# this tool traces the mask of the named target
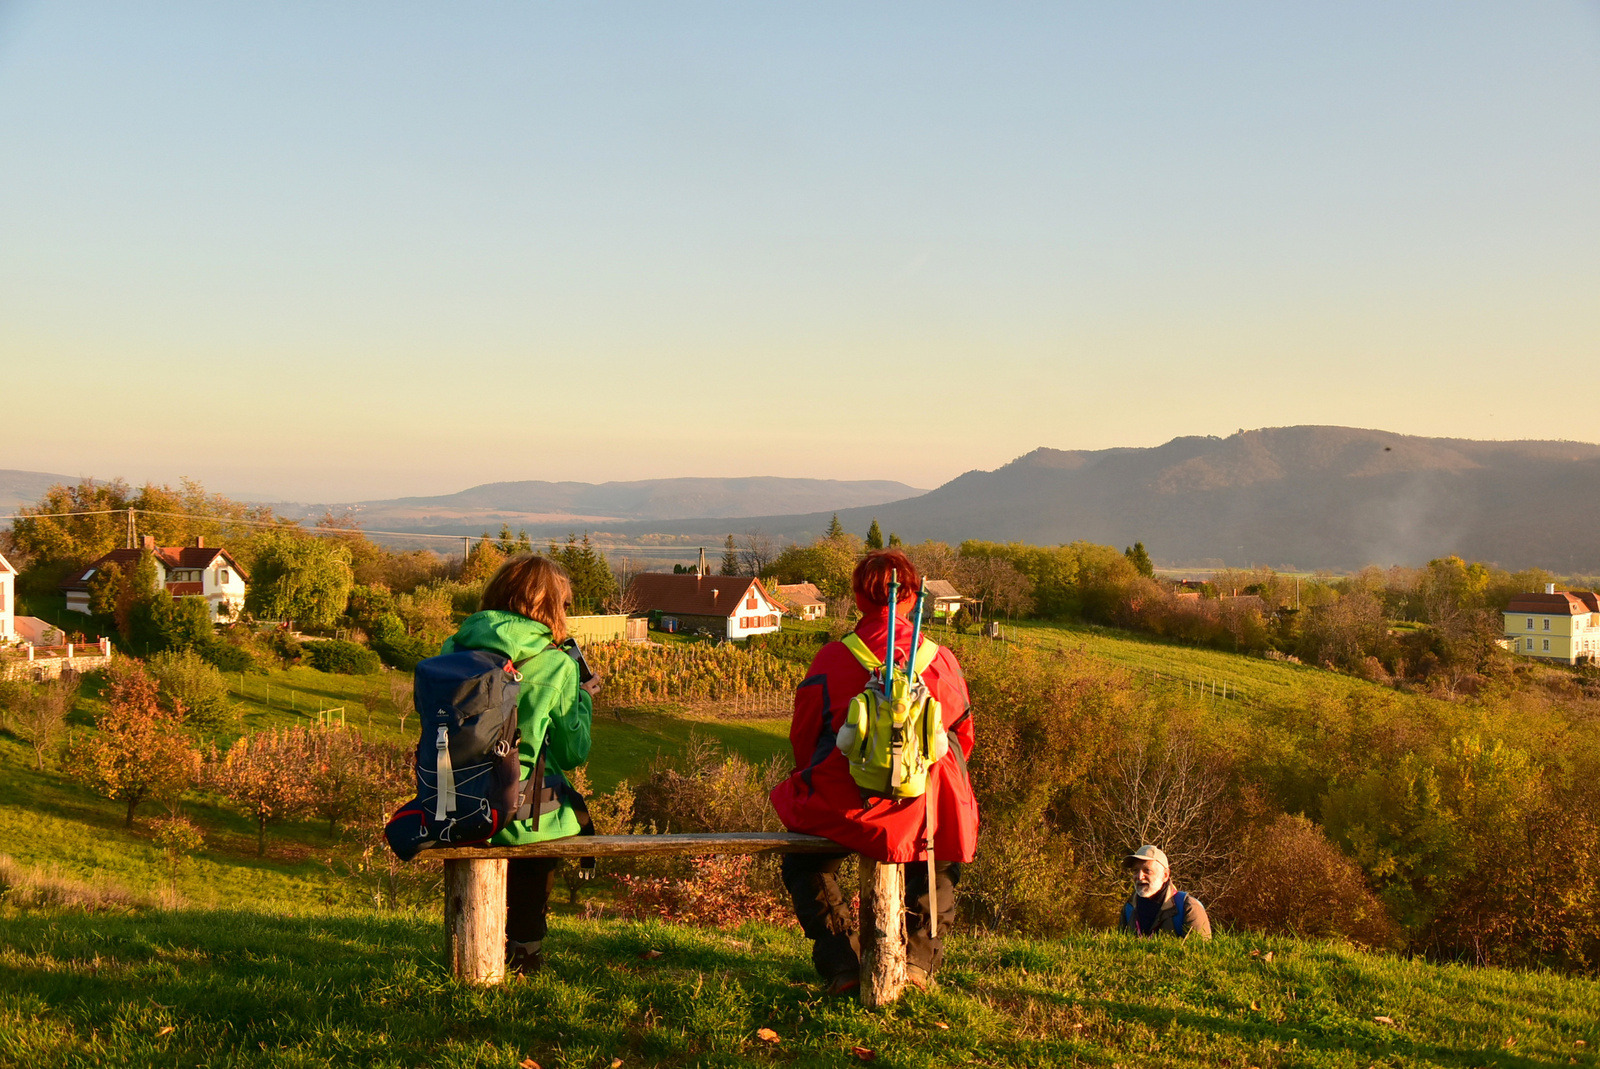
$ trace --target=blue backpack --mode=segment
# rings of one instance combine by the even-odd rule
[[[1174,918],[1174,933],[1179,939],[1185,935],[1185,928],[1187,892],[1179,891],[1174,894],[1175,913]],[[1124,904],[1121,920],[1122,927],[1142,936],[1151,934],[1139,930],[1135,918],[1135,903],[1130,900]]]
[[[518,722],[521,669],[532,657],[513,663],[500,653],[464,649],[422,660],[414,672],[414,705],[420,720],[420,737],[414,763],[417,795],[394,814],[385,827],[385,836],[395,855],[407,861],[429,847],[476,845],[485,842],[511,821],[533,819],[562,805],[557,791],[545,785],[543,740],[530,778],[522,781],[519,751],[521,737]]]

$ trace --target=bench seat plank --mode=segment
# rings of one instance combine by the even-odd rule
[[[576,836],[516,846],[436,848],[424,851],[419,857],[449,860],[485,860],[538,857],[625,857],[671,855],[692,856],[846,852],[845,848],[825,838],[791,833],[753,832],[723,833],[590,836]]]

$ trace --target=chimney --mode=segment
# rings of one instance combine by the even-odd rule
[[[706,570],[705,551],[702,546],[699,551],[697,570],[697,577],[703,577],[707,574]]]
[[[1556,585],[1553,583],[1547,583],[1545,587],[1545,594],[1556,594]]]
[[[205,549],[205,541],[204,536],[196,536],[196,548]]]
[[[156,548],[154,537],[150,535],[144,535],[142,538],[142,549],[154,552]]]

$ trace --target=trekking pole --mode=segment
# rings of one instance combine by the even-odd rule
[[[925,809],[925,846],[927,858],[927,873],[929,904],[929,938],[936,938],[938,930],[938,906],[935,852],[935,779],[933,764],[929,763],[924,795]],[[919,590],[913,616],[913,633],[908,662],[911,674],[909,682],[913,689],[921,680],[916,668],[922,622],[922,614],[926,590],[925,578]],[[932,735],[925,739],[928,749],[925,754],[932,749]],[[932,712],[925,707],[924,716]],[[943,729],[940,723],[937,728]]]
[[[892,689],[894,673],[895,636],[899,585],[896,568],[891,573],[891,580],[889,586],[889,608],[883,686],[883,694],[886,701],[893,702]]]

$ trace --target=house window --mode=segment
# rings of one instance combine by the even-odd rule
[[[1527,618],[1526,629],[1530,631],[1535,630],[1535,623],[1533,618]]]
[[[1551,618],[1543,618],[1543,630],[1547,631],[1551,630]]]
[[[758,607],[756,595],[752,592],[747,598],[745,605],[746,610],[754,610]]]
[[[1542,652],[1549,652],[1551,647],[1550,646],[1550,639],[1542,639]]]
[[[218,576],[219,584],[224,585],[228,584],[230,581],[229,573],[227,569],[219,569]]]

